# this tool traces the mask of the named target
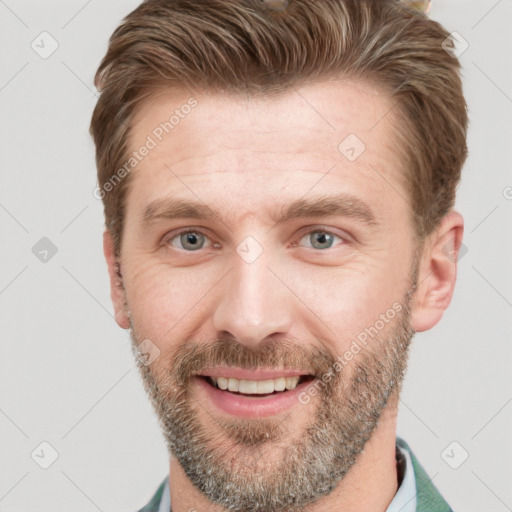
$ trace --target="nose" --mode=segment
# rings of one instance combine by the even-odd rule
[[[220,336],[229,333],[240,343],[245,345],[249,348],[255,348],[263,341],[271,335],[288,333],[292,325],[293,319],[293,295],[283,282],[276,276],[280,275],[269,264],[269,258],[264,257],[265,252],[254,261],[248,262],[236,254],[234,256],[234,267],[224,280],[213,319],[214,326]]]

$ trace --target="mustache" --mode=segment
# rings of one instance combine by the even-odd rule
[[[171,371],[179,385],[186,385],[191,378],[208,369],[219,366],[233,366],[253,370],[258,368],[273,369],[293,369],[309,375],[320,376],[329,371],[337,361],[335,355],[322,346],[305,346],[302,342],[286,339],[272,339],[260,344],[255,348],[250,348],[230,338],[220,338],[209,344],[188,341],[179,348],[172,360]]]

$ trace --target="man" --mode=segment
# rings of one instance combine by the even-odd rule
[[[450,511],[450,507],[436,490],[405,441],[395,436],[398,402],[412,335],[436,326],[450,302],[456,278],[456,263],[463,232],[463,217],[452,208],[465,157],[467,117],[457,60],[444,49],[449,33],[414,6],[392,0],[296,0],[288,2],[235,0],[148,0],[132,12],[115,31],[95,79],[101,93],[90,124],[97,151],[99,186],[95,193],[104,200],[106,227],[104,242],[116,322],[131,333],[132,346],[145,386],[161,424],[170,455],[170,472],[143,511],[342,511],[375,512]]]

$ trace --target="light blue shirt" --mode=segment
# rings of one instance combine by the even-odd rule
[[[405,467],[402,481],[394,498],[386,510],[386,512],[415,512],[417,507],[417,501],[416,497],[417,493],[416,484],[416,480],[413,466],[410,454],[404,449],[397,445],[397,449],[401,454],[405,461]]]
[[[387,512],[415,512],[417,507],[416,494],[416,485],[414,471],[411,458],[408,452],[397,445],[397,450],[399,450],[405,461],[405,468],[402,481],[393,500],[385,511]],[[158,512],[170,512],[171,503],[170,496],[169,480],[167,478]]]

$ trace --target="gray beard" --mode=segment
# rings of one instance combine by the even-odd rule
[[[229,510],[241,512],[272,512],[281,511],[298,512],[332,491],[353,465],[377,426],[390,397],[395,390],[398,399],[406,370],[409,346],[414,333],[410,326],[410,304],[413,287],[409,289],[402,303],[403,307],[393,320],[392,331],[383,337],[379,331],[346,368],[351,372],[332,370],[337,360],[323,345],[319,348],[303,347],[298,341],[274,340],[253,351],[229,338],[220,339],[211,344],[189,342],[182,345],[167,365],[158,359],[159,377],[136,357],[144,386],[158,417],[169,452],[177,459],[191,482],[208,500]],[[317,407],[314,421],[307,426],[298,439],[290,440],[286,418],[211,418],[218,426],[205,428],[198,415],[203,405],[190,396],[189,376],[202,368],[221,364],[246,367],[290,367],[307,368],[319,377],[330,370],[334,377],[318,389],[317,400],[293,408],[292,413],[301,407]],[[137,345],[146,338],[131,329],[132,350],[137,356]],[[416,272],[411,283],[416,284]]]

